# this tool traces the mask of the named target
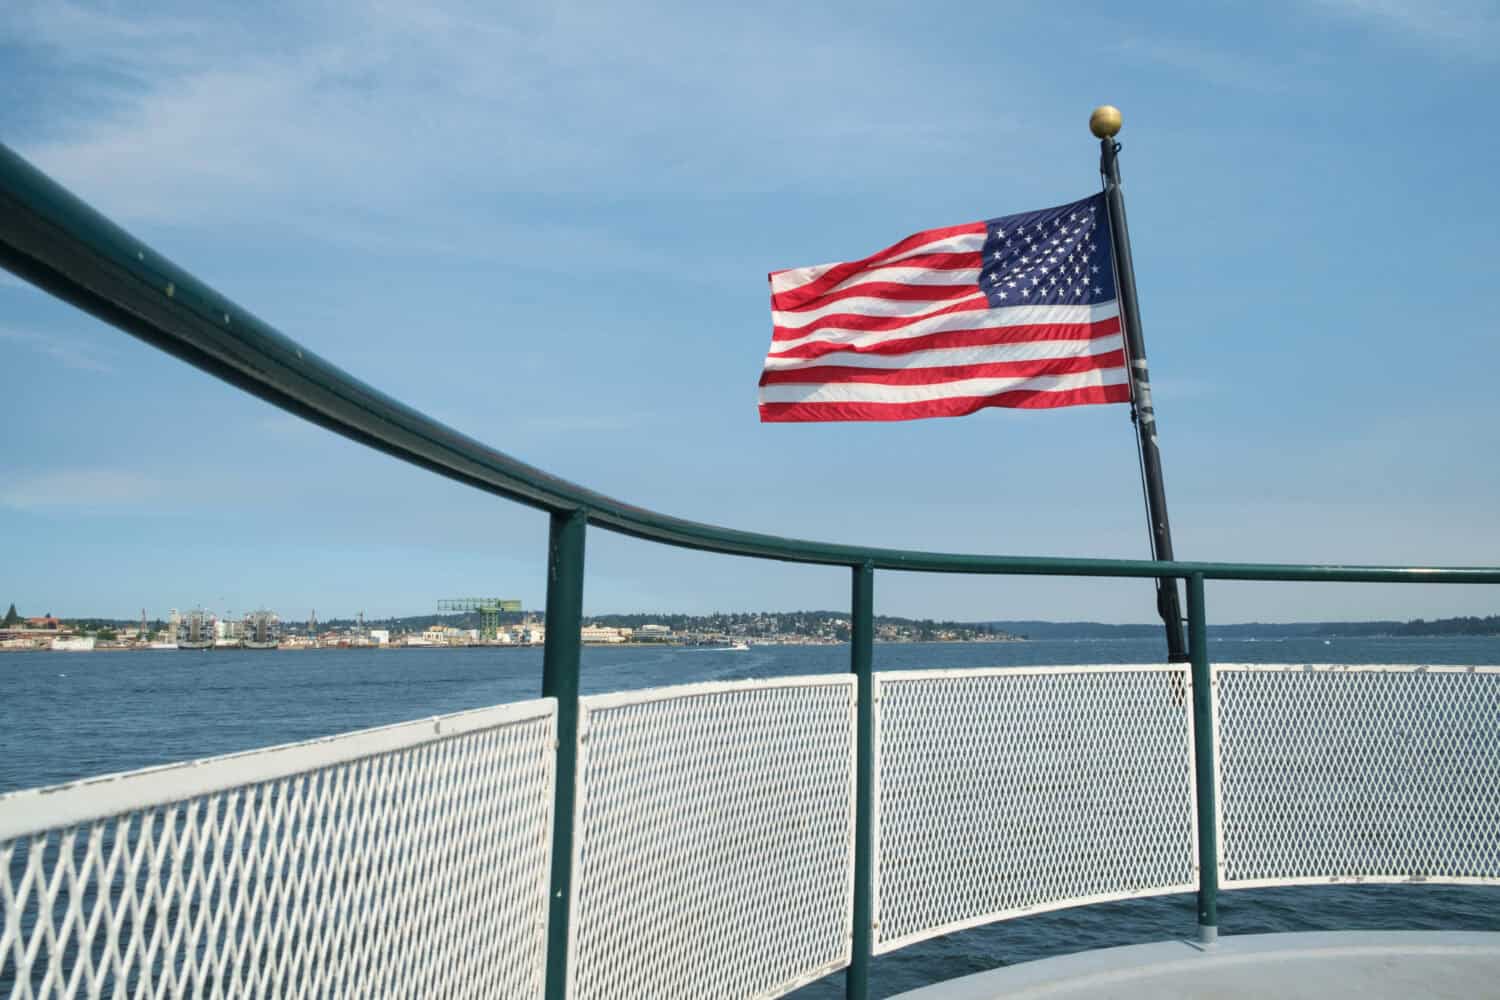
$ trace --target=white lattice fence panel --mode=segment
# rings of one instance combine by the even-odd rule
[[[556,733],[555,702],[548,699],[4,796],[0,808],[0,997],[456,997],[539,996],[542,987]]]
[[[1393,666],[1282,666],[1225,664],[1214,667],[1221,885],[1228,887],[1339,881],[1500,882],[1500,668]]]
[[[574,998],[773,997],[849,963],[851,933],[855,690],[852,676],[836,676],[706,684],[584,699],[580,745],[570,973]]]
[[[877,822],[876,951],[889,951],[921,939],[1000,919],[1089,902],[1192,890],[1196,879],[1189,677],[1185,667],[1108,666],[881,673],[877,675]]]

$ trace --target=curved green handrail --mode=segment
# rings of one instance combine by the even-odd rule
[[[0,265],[59,297],[141,339],[286,410],[354,440],[478,489],[553,513],[583,510],[589,523],[638,538],[705,551],[794,562],[923,572],[1130,577],[1186,577],[1197,572],[1207,579],[1465,583],[1500,583],[1500,568],[1435,568],[1225,563],[1010,556],[928,552],[833,544],[737,530],[669,516],[620,501],[557,477],[478,442],[367,385],[281,333],[123,230],[9,149],[0,144]]]

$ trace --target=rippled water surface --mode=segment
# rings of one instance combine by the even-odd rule
[[[541,650],[469,649],[39,653],[0,653],[0,792],[111,772],[314,737],[538,696],[540,687]],[[877,996],[1004,964],[1092,948],[1157,940],[1192,933],[1195,921],[1192,896],[1175,896],[1073,909],[1011,921],[922,943],[876,961],[873,975]],[[1221,895],[1221,926],[1225,933],[1364,928],[1443,928],[1500,930],[1500,889],[1396,886],[1240,891]],[[756,647],[747,652],[666,648],[589,648],[584,651],[582,683],[585,694],[708,680],[839,672],[848,669],[848,646]],[[1500,664],[1500,638],[1370,639],[1215,640],[1210,654],[1220,662]],[[876,645],[877,670],[1083,663],[1161,662],[1160,644],[1154,640],[1042,641],[1019,643]],[[843,995],[841,974],[798,991],[805,1000]]]

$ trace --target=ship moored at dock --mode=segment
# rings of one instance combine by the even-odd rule
[[[214,616],[202,607],[197,607],[180,616],[174,609],[172,613],[175,621],[176,648],[180,650],[205,650],[214,648],[216,641]]]
[[[280,645],[281,631],[280,620],[276,613],[265,609],[261,609],[247,614],[243,621],[241,631],[241,646],[246,649],[258,650],[275,649]]]

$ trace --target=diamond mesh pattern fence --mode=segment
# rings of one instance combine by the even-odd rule
[[[1225,664],[1214,666],[1221,886],[1229,887],[1346,881],[1500,882],[1500,668],[1393,666],[1283,666]]]
[[[855,686],[851,675],[693,685],[584,699],[581,719],[569,996],[636,998],[776,996],[848,964],[850,954],[854,815]]]
[[[1196,880],[1190,678],[1185,667],[1108,666],[877,673],[877,815],[876,952],[887,952],[922,939],[1009,917],[1091,902],[1193,890]]]
[[[4,796],[0,803],[0,997],[98,997],[540,996],[542,984],[556,735],[555,701],[543,700]]]

